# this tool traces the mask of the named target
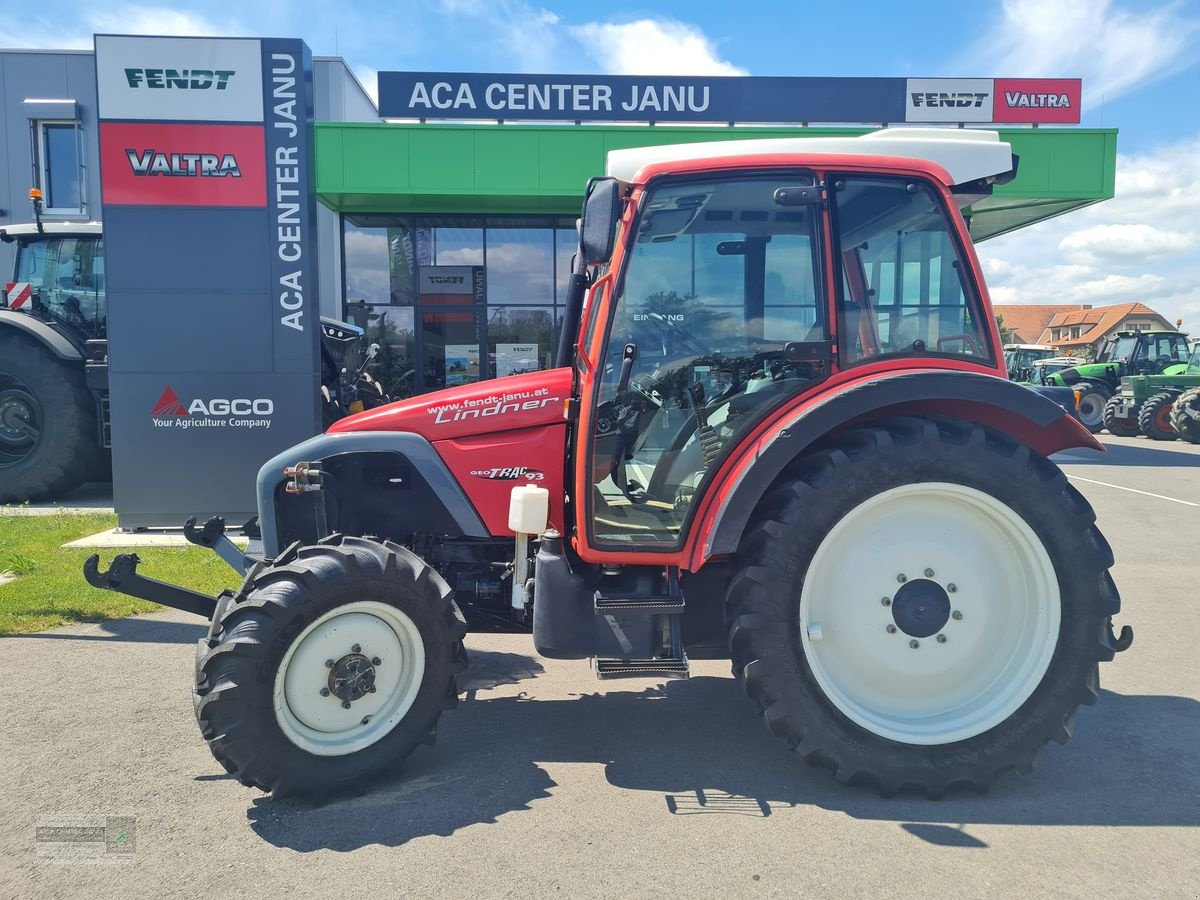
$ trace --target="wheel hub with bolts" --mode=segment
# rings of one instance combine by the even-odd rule
[[[339,659],[328,671],[328,691],[346,705],[376,691],[375,681],[376,677],[375,667],[369,658],[358,652],[352,652]]]
[[[901,631],[913,638],[924,638],[939,633],[950,619],[951,607],[948,592],[937,582],[927,579],[916,579],[903,584],[896,593],[890,606],[894,622]]]
[[[37,424],[36,401],[26,390],[17,386],[11,386],[0,391],[0,443],[16,446],[21,446],[34,443],[40,432]]]
[[[346,604],[317,619],[295,639],[280,666],[276,679],[275,702],[277,720],[285,735],[298,746],[318,755],[343,755],[378,741],[402,718],[415,699],[424,674],[425,658],[420,634],[410,618],[392,606],[374,601],[358,601]]]

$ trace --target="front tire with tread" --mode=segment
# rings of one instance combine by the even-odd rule
[[[731,656],[748,695],[760,710],[770,730],[809,763],[830,768],[841,783],[873,783],[885,797],[909,786],[934,798],[959,785],[984,790],[1007,770],[1029,771],[1041,747],[1050,740],[1067,742],[1078,705],[1094,703],[1099,693],[1098,662],[1112,659],[1111,618],[1120,608],[1119,596],[1108,570],[1113,562],[1110,548],[1096,527],[1093,509],[1053,463],[997,431],[957,420],[905,417],[847,430],[795,462],[761,503],[739,546],[736,572],[727,590]],[[994,727],[948,743],[905,743],[879,735],[843,714],[817,680],[799,635],[802,586],[824,539],[849,512],[895,488],[931,482],[958,484],[986,494],[1008,507],[1027,524],[1049,556],[1061,595],[1058,637],[1046,670],[1016,711]],[[836,598],[880,608],[878,596]],[[871,566],[871,547],[862,548],[863,566]]]
[[[1126,417],[1118,416],[1117,411],[1123,399],[1119,396],[1114,396],[1108,400],[1105,406],[1103,416],[1103,425],[1113,436],[1130,437],[1137,437],[1141,434],[1136,409],[1133,415]]]
[[[444,580],[420,558],[398,544],[336,534],[312,546],[293,545],[271,563],[252,570],[236,597],[223,597],[208,636],[198,643],[194,705],[201,731],[217,761],[244,784],[280,795],[299,794],[320,799],[371,781],[402,762],[419,744],[432,744],[441,712],[457,704],[456,676],[467,666],[463,640],[467,627]],[[392,729],[370,745],[339,755],[320,755],[301,748],[287,733],[277,717],[275,691],[281,665],[293,644],[301,642],[305,629],[339,608],[366,600],[377,601],[399,610],[419,631],[424,653],[423,675],[415,699]]]
[[[1138,420],[1140,432],[1153,440],[1160,441],[1168,441],[1177,439],[1178,435],[1171,421],[1172,406],[1177,396],[1172,392],[1165,391],[1150,396],[1142,405],[1139,411]]]

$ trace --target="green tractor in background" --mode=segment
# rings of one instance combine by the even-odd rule
[[[1160,375],[1132,375],[1121,378],[1119,393],[1110,399],[1104,409],[1104,425],[1113,435],[1126,436],[1145,435],[1154,440],[1173,440],[1179,437],[1193,443],[1200,443],[1200,342],[1195,342],[1188,362],[1169,366]]]
[[[1106,341],[1095,361],[1064,369],[1047,377],[1047,384],[1076,388],[1079,395],[1079,419],[1094,434],[1108,426],[1105,420],[1105,407],[1116,394],[1124,377],[1159,375],[1171,370],[1180,371],[1187,367],[1188,353],[1187,334],[1175,331],[1123,331]],[[1128,431],[1114,431],[1110,428],[1113,434],[1131,436]],[[1132,434],[1139,433],[1135,428]]]

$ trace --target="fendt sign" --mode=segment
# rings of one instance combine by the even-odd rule
[[[315,213],[310,178],[312,130],[311,55],[301,40],[96,37],[101,182],[109,311],[110,382],[115,502],[122,527],[176,525],[188,516],[221,514],[239,523],[255,514],[255,474],[262,461],[319,431],[319,317],[316,292]]]
[[[639,122],[842,123],[920,123],[1079,124],[1081,80],[1072,79],[800,77],[666,77],[405,72],[379,72],[378,79],[380,115],[386,118]]]

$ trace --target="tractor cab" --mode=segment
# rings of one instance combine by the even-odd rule
[[[1122,375],[1149,375],[1160,374],[1169,367],[1187,363],[1188,357],[1188,339],[1185,333],[1174,331],[1127,331],[1118,333],[1106,341],[1097,356],[1096,362],[1114,364],[1120,368]]]
[[[953,184],[1006,177],[986,156],[996,146],[976,133],[894,131],[862,138],[765,142],[723,148],[726,157],[713,160],[706,146],[665,148],[678,158],[664,165],[662,148],[610,153],[609,180],[592,188],[597,208],[618,207],[618,215],[595,230],[603,241],[619,226],[614,247],[601,246],[591,261],[603,267],[591,292],[575,360],[583,413],[576,464],[580,542],[598,559],[683,549],[696,511],[712,499],[711,486],[767,422],[841,382],[927,365],[950,371],[1001,374],[998,336],[986,311],[977,268]],[[906,157],[885,174],[850,153]],[[948,174],[939,162],[962,165],[974,150],[980,170]],[[809,154],[799,166],[790,152]]]
[[[0,230],[0,240],[17,243],[16,261],[12,278],[5,286],[3,309],[31,315],[45,322],[80,347],[88,340],[106,337],[107,313],[102,227],[98,222],[84,223],[47,223],[7,226]]]

